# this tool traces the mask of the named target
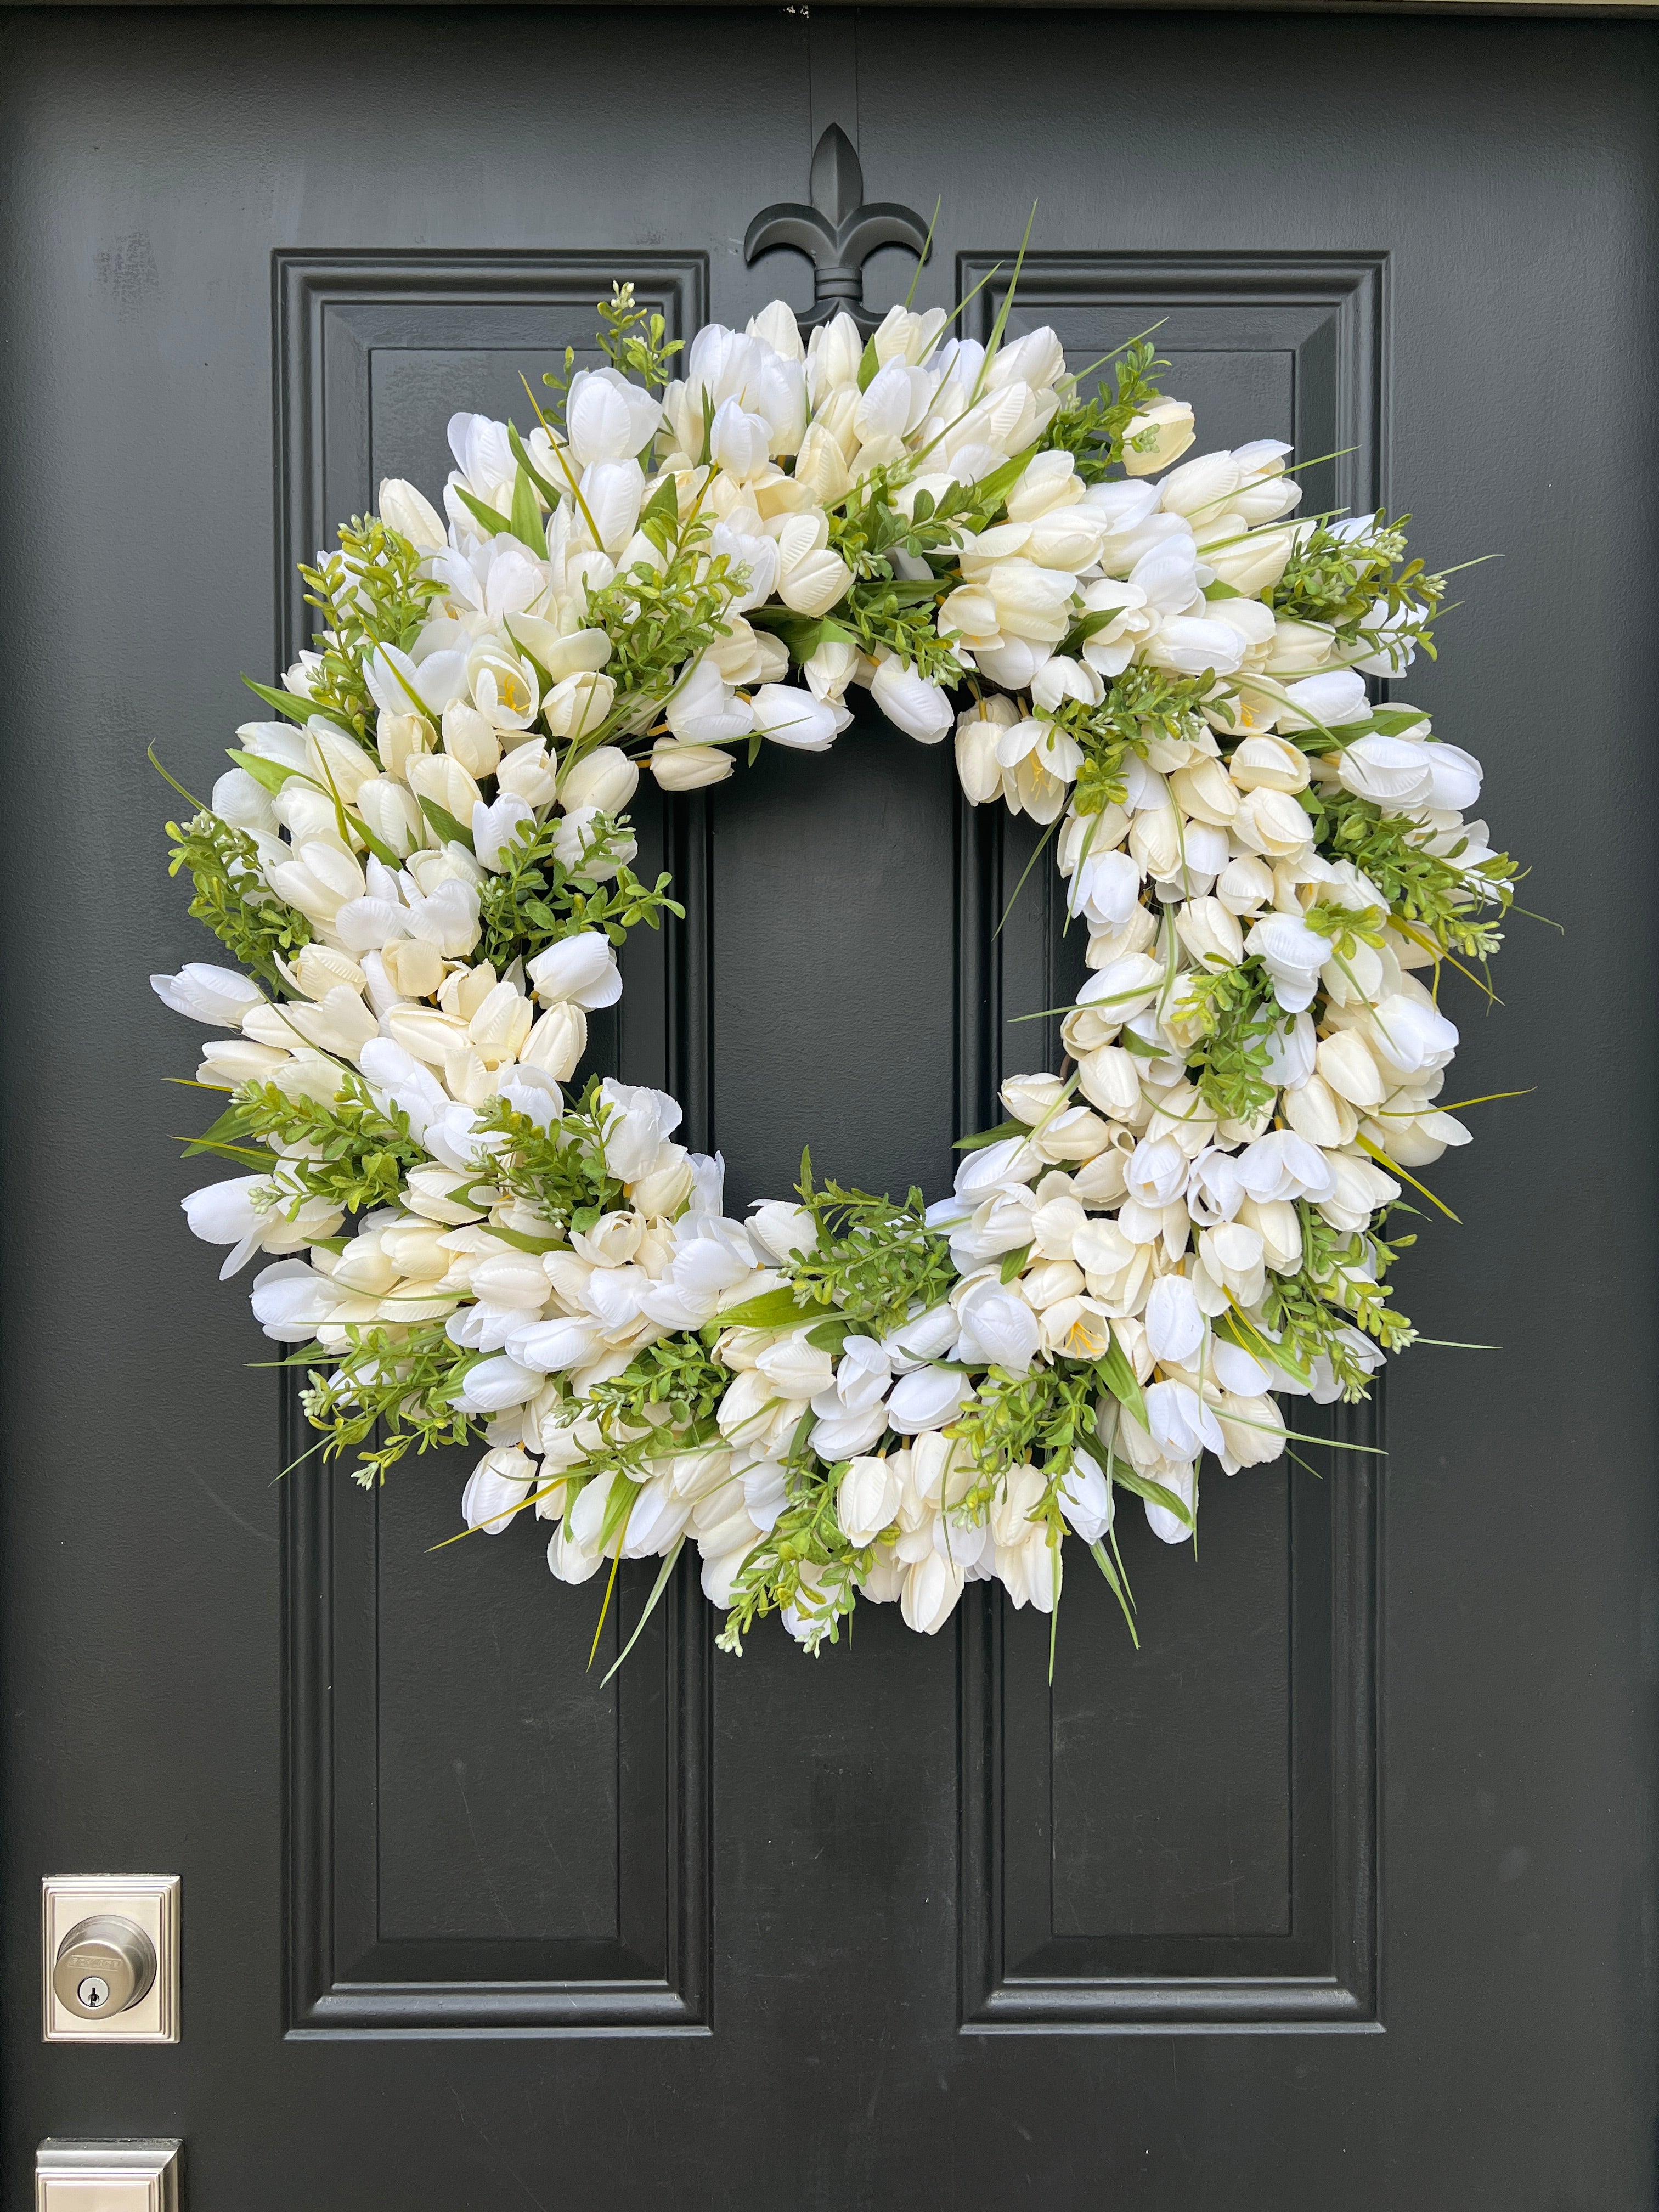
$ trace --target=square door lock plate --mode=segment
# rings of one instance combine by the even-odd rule
[[[180,2142],[175,2139],[87,2141],[50,2138],[40,2144],[35,2160],[35,2212],[179,2212],[179,2177]]]
[[[45,1877],[42,1887],[43,2035],[46,2041],[88,2043],[174,2043],[179,2039],[179,1942],[180,1884],[178,1876],[109,1875]],[[54,1984],[54,1970],[66,1938],[85,1923],[94,1920],[133,1923],[147,1939],[156,1963],[153,1980],[135,2002],[101,2018],[82,2016],[65,2004]],[[88,2212],[102,2212],[97,2199],[88,2199]]]

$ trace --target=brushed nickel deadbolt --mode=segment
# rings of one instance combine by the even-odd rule
[[[179,1882],[174,1876],[87,1875],[47,1877],[43,1883],[43,2033],[48,2041],[176,2042],[179,2037]]]
[[[72,2014],[87,2021],[121,2013],[142,2000],[154,1984],[157,1964],[155,1945],[138,1923],[122,1916],[99,1913],[79,1923],[61,1941],[52,1970],[52,1989],[59,2002]]]

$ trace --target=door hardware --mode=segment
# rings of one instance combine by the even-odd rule
[[[97,1914],[78,1923],[64,1936],[58,1948],[52,1978],[53,1991],[61,2005],[81,2018],[92,2019],[123,2012],[143,2000],[153,1984],[156,1970],[155,1948],[139,1923],[121,1915]]]
[[[50,2041],[174,2042],[179,2039],[179,1882],[176,1876],[89,1875],[46,1878],[43,1883],[43,2035]]]
[[[924,260],[931,255],[928,226],[915,210],[896,203],[865,203],[863,176],[857,152],[842,126],[831,122],[819,138],[811,165],[811,205],[778,203],[760,212],[749,225],[744,245],[745,264],[776,246],[789,246],[809,256],[814,265],[814,305],[797,318],[801,327],[809,329],[847,311],[866,337],[882,319],[863,301],[863,267],[868,258],[884,246],[903,246]]]
[[[37,2212],[179,2212],[179,2183],[181,2142],[176,2139],[123,2139],[101,2142],[49,2138],[39,2144],[36,2156],[34,2205]]]

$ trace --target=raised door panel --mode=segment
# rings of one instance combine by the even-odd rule
[[[707,1948],[705,1610],[689,1572],[651,1618],[625,1668],[605,1679],[641,1613],[655,1569],[629,1565],[590,1659],[602,1588],[576,1593],[551,1581],[536,1544],[472,1538],[445,1550],[471,1455],[450,1451],[407,1464],[372,1498],[309,1458],[288,1475],[290,2033],[696,2027],[705,2016]],[[446,424],[458,406],[527,420],[541,374],[571,346],[592,360],[594,299],[624,280],[681,335],[703,319],[702,256],[406,254],[276,256],[282,651],[288,659],[308,633],[291,566],[372,502],[380,478],[402,474],[434,496],[450,466]],[[658,939],[630,957],[628,1013],[594,1020],[589,1060],[596,1070],[684,1088],[690,1071],[684,1010]],[[648,862],[673,833],[648,799],[641,818]],[[294,1455],[311,1440],[291,1416]]]
[[[1297,1446],[1301,1462],[1205,1478],[1198,1550],[1164,1547],[1130,1511],[1120,1540],[1146,1634],[1136,1650],[1105,1583],[1075,1548],[1052,1651],[1047,1620],[1015,1613],[1000,1592],[971,1591],[963,1621],[962,2018],[969,2029],[1374,2023],[1377,1986],[1375,1893],[1376,1487],[1369,1470],[1381,1439],[1380,1403],[1336,1417],[1295,1401],[1292,1425],[1332,1442]],[[1170,362],[1164,384],[1194,404],[1205,451],[1276,434],[1307,457],[1305,511],[1374,506],[1382,477],[1385,261],[1359,255],[1029,255],[1007,325],[1012,336],[1051,323],[1078,372],[1144,332]],[[1049,841],[1032,823],[997,814],[972,834],[977,870],[979,1119],[994,1119],[996,1074],[1060,1065],[1057,1018],[1026,1018],[1071,1002],[1085,976],[1083,929],[1067,921]],[[986,336],[1002,305],[1012,252],[962,255],[957,276]]]

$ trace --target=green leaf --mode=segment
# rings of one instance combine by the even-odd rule
[[[1121,1607],[1135,1649],[1139,1649],[1133,1609],[1133,1599],[1127,1584],[1120,1577],[1099,1539],[1090,1547],[1091,1554]]]
[[[1183,1500],[1166,1486],[1142,1475],[1120,1459],[1114,1468],[1114,1480],[1133,1493],[1172,1512],[1188,1530],[1194,1525],[1193,1514]]]
[[[808,1332],[805,1341],[814,1347],[838,1355],[843,1347],[847,1335],[852,1332],[853,1324],[847,1320],[837,1319],[823,1322]]]
[[[337,720],[335,716],[327,714],[313,702],[297,695],[263,684],[244,675],[241,679],[246,687],[265,703],[286,718],[302,726],[315,714],[324,714],[325,719]]]
[[[522,464],[515,476],[510,523],[511,533],[538,558],[546,558],[547,541],[534,487],[528,469]]]
[[[789,1327],[825,1313],[830,1310],[820,1303],[800,1304],[790,1287],[783,1286],[759,1294],[733,1307],[722,1310],[714,1317],[721,1327],[765,1328]]]
[[[1206,601],[1219,601],[1232,598],[1243,596],[1237,587],[1218,579],[1203,588],[1203,596]]]
[[[489,1234],[520,1251],[533,1255],[565,1249],[565,1240],[557,1237],[538,1237],[491,1224]],[[463,1204],[471,1201],[457,1200]]]
[[[857,379],[858,387],[861,392],[866,390],[878,372],[881,365],[876,350],[873,335],[867,341],[860,359]]]
[[[510,519],[476,498],[458,483],[453,487],[458,496],[477,520],[492,534],[514,534]]]
[[[304,776],[304,772],[292,766],[260,757],[240,750],[227,749],[228,757],[238,766],[252,775],[265,788],[273,793],[278,792],[289,778],[297,775]],[[313,779],[304,777],[308,782]]]
[[[983,1149],[1012,1136],[1023,1136],[1028,1133],[1028,1125],[1012,1121],[1006,1121],[993,1127],[955,1141],[952,1149],[968,1152]]]
[[[1029,1243],[1007,1253],[1003,1258],[1000,1267],[1000,1281],[1005,1285],[1012,1281],[1019,1275],[1030,1257],[1032,1248]]]
[[[557,505],[561,495],[557,488],[538,470],[531,459],[515,426],[509,424],[507,431],[509,447],[519,465],[552,505]],[[545,557],[546,548],[544,531],[537,550],[541,557]],[[515,503],[518,491],[515,485]]]
[[[1145,1399],[1130,1363],[1114,1332],[1109,1351],[1093,1364],[1111,1395],[1145,1428],[1148,1425]]]
[[[419,804],[428,822],[445,841],[460,842],[469,852],[473,849],[471,832],[439,804],[421,795]]]
[[[665,1557],[658,1577],[637,1624],[623,1650],[602,1680],[601,1687],[607,1684],[629,1655],[665,1591],[679,1558],[684,1541],[683,1534]]]

